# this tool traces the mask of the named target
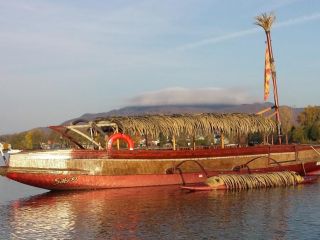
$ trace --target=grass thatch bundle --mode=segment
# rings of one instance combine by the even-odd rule
[[[151,115],[137,116],[117,117],[113,117],[101,119],[97,119],[96,122],[102,121],[108,121],[117,124],[119,131],[131,135],[139,134],[144,135],[148,134],[157,137],[161,132],[166,136],[178,136],[181,134],[185,134],[190,136],[201,135],[209,135],[218,132],[222,132],[226,134],[246,134],[258,132],[266,134],[270,134],[274,131],[276,126],[274,121],[257,115],[237,113],[227,114],[204,113],[202,114],[186,114],[164,115]]]
[[[276,17],[275,16],[273,13],[267,14],[268,13],[263,13],[255,18],[256,20],[255,24],[262,27],[267,32],[269,32],[271,29],[272,25],[274,22]]]
[[[302,182],[304,179],[299,175],[295,172],[289,171],[285,171],[281,172],[262,173],[248,174],[241,174],[237,175],[235,174],[231,174],[227,175],[227,174],[220,175],[209,178],[206,182],[208,185],[214,188],[219,185],[224,184],[227,189],[244,189],[263,188],[267,188],[283,186],[287,186],[296,185]]]

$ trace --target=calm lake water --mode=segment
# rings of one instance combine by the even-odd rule
[[[320,182],[309,185],[301,185],[296,187],[265,189],[235,192],[219,191],[187,193],[179,190],[179,186],[104,190],[94,191],[66,192],[49,192],[15,183],[0,176],[0,239],[320,239]]]

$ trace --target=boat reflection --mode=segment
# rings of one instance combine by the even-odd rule
[[[74,239],[80,237],[84,239],[148,239],[152,238],[165,239],[173,239],[181,237],[198,238],[206,237],[223,238],[233,237],[239,234],[239,238],[258,237],[266,228],[273,229],[265,233],[268,239],[283,237],[290,228],[290,215],[294,215],[294,205],[287,204],[293,194],[298,195],[300,191],[304,191],[305,186],[233,192],[221,191],[202,192],[188,193],[180,190],[178,186],[155,187],[124,189],[114,189],[93,191],[61,192],[50,192],[26,199],[13,202],[10,207],[10,227],[11,237],[28,239],[43,238]]]
[[[206,198],[213,193],[207,192],[192,194],[187,194],[181,191],[178,186],[171,186],[169,187],[156,187],[124,189],[115,189],[91,191],[59,192],[50,192],[32,197],[27,199],[12,202],[11,209],[12,209],[11,230],[14,236],[31,238],[40,236],[52,238],[62,238],[66,239],[78,236],[86,238],[106,237],[116,239],[140,239],[142,233],[162,234],[163,228],[169,227],[172,221],[179,223],[174,228],[182,229],[185,216],[183,212],[185,208],[189,208],[187,203],[199,199]],[[224,195],[223,190],[214,194],[218,196]]]

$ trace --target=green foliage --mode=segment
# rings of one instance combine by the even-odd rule
[[[26,132],[28,133],[24,136],[23,145],[24,143],[24,148],[28,149],[32,149],[33,147],[33,134],[30,130],[30,132]]]
[[[314,123],[313,124],[310,128],[309,132],[309,136],[312,141],[319,141],[320,139],[320,122],[319,120]]]
[[[280,106],[281,123],[282,132],[285,134],[288,134],[291,130],[293,126],[295,121],[294,122],[294,117],[293,113],[292,108],[285,106],[281,107]]]
[[[300,113],[298,117],[298,121],[302,126],[309,127],[313,125],[316,122],[320,120],[320,106],[309,106],[305,108],[304,111]]]
[[[295,128],[292,128],[291,133],[292,141],[299,143],[319,142],[320,140],[320,106],[309,106],[304,109],[304,111],[299,114],[298,119],[299,126]]]
[[[292,128],[292,133],[291,137],[293,142],[298,143],[306,143],[307,141],[307,135],[305,130],[302,127]]]
[[[210,135],[206,136],[203,138],[199,138],[195,140],[197,141],[195,141],[197,146],[210,146],[214,141],[213,136],[208,136]]]
[[[49,131],[45,131],[40,129],[35,129],[33,130],[32,130],[15,134],[3,136],[1,138],[1,142],[6,142],[11,144],[12,148],[17,149],[40,149],[41,147],[41,143],[47,143],[49,142],[53,143],[57,143],[61,142],[60,135],[50,130]]]
[[[159,138],[159,146],[162,147],[168,142],[166,141],[168,141],[166,136],[161,132],[160,131]]]
[[[25,138],[26,132],[22,133],[20,133],[11,135],[4,141],[7,142],[11,144],[12,148],[23,149],[25,148],[23,143]]]
[[[249,134],[248,137],[248,144],[253,146],[254,145],[260,144],[263,143],[263,135],[260,133],[256,133],[252,134]]]

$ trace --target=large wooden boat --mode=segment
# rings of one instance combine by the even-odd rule
[[[54,126],[50,127],[78,146],[74,149],[58,150],[26,151],[12,155],[6,160],[7,166],[2,167],[2,175],[19,182],[37,187],[54,190],[96,189],[103,188],[113,188],[166,185],[204,182],[208,177],[224,173],[235,174],[289,170],[297,172],[302,175],[320,174],[320,146],[304,145],[283,145],[227,146],[222,143],[218,146],[180,148],[175,143],[175,136],[180,135],[179,130],[185,134],[212,134],[218,131],[221,135],[244,134],[256,132],[263,134],[271,134],[276,127],[274,121],[256,115],[240,114],[204,114],[190,115],[165,116],[161,115],[111,118],[84,123],[65,126]],[[128,134],[139,136],[144,136],[147,131],[149,137],[156,136],[161,132],[173,139],[172,149],[147,149],[133,146]],[[86,149],[82,142],[74,138],[74,133],[81,135],[96,149]],[[119,150],[113,146],[119,140],[124,140],[128,147]],[[103,142],[97,141],[98,135]]]

